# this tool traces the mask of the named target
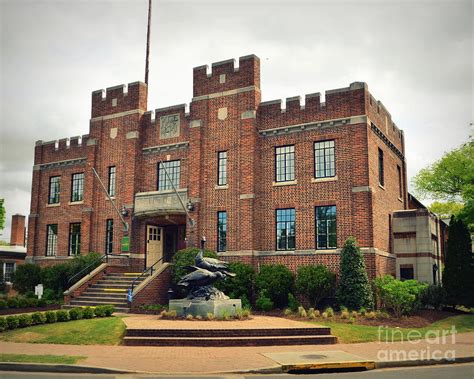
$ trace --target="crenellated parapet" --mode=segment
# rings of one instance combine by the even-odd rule
[[[208,73],[209,67],[206,65],[193,68],[193,100],[199,100],[199,97],[215,93],[255,86],[256,90],[260,88],[260,61],[258,57],[254,55],[249,55],[239,58],[239,66],[235,67],[235,59],[231,59],[219,62],[212,63],[211,69]]]
[[[127,85],[123,84],[107,88],[106,90],[101,89],[92,92],[92,105],[91,118],[99,117],[124,112],[137,110],[146,111],[147,103],[147,86],[145,83],[137,81]]]
[[[53,162],[57,162],[85,157],[87,152],[87,148],[89,137],[89,135],[84,135],[82,136],[75,136],[56,140],[46,141],[38,140],[35,144],[35,153],[34,164],[39,165],[48,164]]]

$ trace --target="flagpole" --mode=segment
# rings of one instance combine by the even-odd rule
[[[149,62],[150,42],[150,32],[151,16],[152,4],[152,0],[149,0],[148,14],[147,35],[146,55],[145,74],[145,84],[149,85],[148,84],[149,68]]]

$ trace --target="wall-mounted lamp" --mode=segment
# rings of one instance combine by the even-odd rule
[[[189,199],[186,205],[187,210],[190,212],[194,211],[194,203],[190,202],[192,201],[190,200]]]
[[[127,208],[125,208],[125,205],[122,205],[121,213],[123,217],[127,217],[129,212]]]

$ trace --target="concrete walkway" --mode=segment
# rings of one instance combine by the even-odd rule
[[[435,341],[433,335],[428,339],[406,342],[384,343],[373,342],[369,343],[305,346],[222,347],[148,347],[67,345],[35,344],[0,342],[0,353],[76,355],[87,356],[86,360],[78,364],[82,366],[90,366],[130,371],[176,374],[181,373],[212,373],[256,371],[268,369],[279,369],[280,365],[262,354],[281,352],[303,352],[310,353],[338,350],[381,363],[417,360],[422,362],[428,359],[455,358],[474,358],[474,332],[469,332]],[[293,328],[297,325],[306,327],[311,324],[274,318],[263,320],[270,328],[281,322],[291,321]],[[140,316],[125,317],[127,324],[143,325],[146,319],[156,316]],[[183,327],[187,321],[166,321],[171,323],[175,329],[180,322]],[[231,327],[234,322],[230,321],[224,323],[226,328]],[[192,321],[193,327],[197,326],[198,321]],[[238,322],[242,328],[245,322]]]

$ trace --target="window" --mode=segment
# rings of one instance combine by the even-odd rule
[[[217,213],[218,222],[217,225],[217,250],[220,252],[226,251],[227,245],[227,215],[226,211],[221,211]]]
[[[383,152],[379,147],[378,152],[378,160],[379,178],[379,184],[382,186],[384,186],[384,159]]]
[[[333,139],[329,141],[315,142],[314,145],[315,178],[335,177],[335,144]]]
[[[157,187],[158,191],[169,190],[173,189],[172,183],[176,188],[179,188],[180,176],[180,160],[174,161],[169,161],[158,164],[158,180]],[[165,172],[166,168],[168,175]],[[169,175],[171,182],[168,178]]]
[[[295,180],[295,162],[294,145],[284,146],[275,148],[276,175],[276,182],[292,181]]]
[[[72,175],[72,183],[71,198],[71,202],[83,201],[84,183],[84,173],[78,173]]]
[[[291,208],[292,209],[276,209],[276,238],[277,250],[295,250],[295,209]]]
[[[51,224],[47,226],[46,249],[46,256],[56,256],[57,252],[57,245],[58,229],[58,225],[56,224]]]
[[[79,223],[72,223],[70,224],[69,235],[69,255],[78,255],[80,254],[81,234],[81,224]]]
[[[115,193],[116,193],[115,189],[116,187],[115,183],[116,175],[116,167],[114,166],[110,166],[108,169],[108,192],[111,197],[115,197]]]
[[[49,184],[49,191],[48,204],[56,204],[60,202],[60,176],[53,176],[55,177],[50,177]]]
[[[218,153],[218,184],[219,186],[228,184],[227,183],[227,151],[223,151]]]
[[[4,263],[0,263],[1,264],[3,265],[3,278],[5,282],[11,283],[12,281],[12,274],[14,273],[15,269],[15,263],[13,262],[2,262]]]
[[[108,254],[112,254],[113,248],[113,219],[107,219],[106,222],[106,238],[105,253]]]
[[[399,190],[399,198],[402,198],[403,196],[403,192],[402,177],[401,170],[400,166],[397,165],[398,182]]]
[[[322,207],[317,207],[315,212],[316,216],[316,243],[317,249],[329,249],[337,247],[336,226],[336,206],[320,206]]]
[[[400,280],[410,280],[414,279],[414,270],[412,265],[406,265],[406,267],[401,266],[400,269]]]

